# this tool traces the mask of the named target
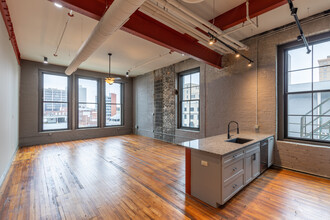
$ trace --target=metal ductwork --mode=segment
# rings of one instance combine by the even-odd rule
[[[103,16],[91,34],[81,47],[78,52],[78,53],[75,57],[71,63],[67,68],[65,72],[67,75],[71,75],[72,73],[76,71],[80,64],[87,60],[106,40],[109,36],[119,29],[127,22],[130,17],[146,0],[115,0],[107,11]]]

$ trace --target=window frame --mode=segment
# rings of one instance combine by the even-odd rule
[[[90,129],[100,128],[101,122],[101,101],[100,103],[101,97],[100,98],[101,93],[100,78],[86,76],[80,75],[75,75],[76,80],[75,81],[75,91],[76,97],[75,95],[76,100],[75,107],[76,105],[76,109],[75,111],[76,115],[75,120],[75,126],[77,130]],[[83,79],[96,81],[97,83],[97,94],[98,98],[97,99],[97,103],[87,103],[87,102],[84,104],[97,104],[97,124],[96,126],[86,127],[79,127],[79,103],[80,105],[79,98],[79,79]]]
[[[104,121],[103,126],[107,128],[112,127],[120,127],[124,126],[124,83],[120,82],[116,82],[114,83],[120,84],[121,98],[120,96],[121,101],[121,105],[120,103],[121,109],[121,124],[119,125],[107,125],[106,122],[106,108],[107,104],[106,99],[106,84],[108,84],[104,81],[104,113],[103,119]],[[117,102],[116,105],[118,105]],[[110,104],[109,102],[108,104]]]
[[[46,70],[39,70],[39,85],[38,102],[38,106],[39,114],[38,112],[39,118],[39,123],[38,128],[39,132],[52,132],[63,131],[72,130],[72,126],[71,119],[72,121],[71,113],[72,109],[71,98],[71,88],[72,82],[71,84],[72,79],[71,77],[59,72],[50,71]],[[63,129],[49,129],[45,130],[43,125],[44,125],[43,121],[44,113],[44,102],[45,104],[44,97],[44,75],[51,75],[65,77],[67,78],[67,102],[57,102],[60,103],[66,103],[67,105],[67,128]],[[45,101],[50,103],[54,103],[55,102]]]
[[[200,123],[201,125],[200,118],[200,111],[198,111],[198,128],[196,128],[190,127],[190,123],[188,125],[189,126],[183,126],[182,123],[182,103],[186,101],[190,102],[189,103],[193,101],[197,101],[198,102],[198,106],[197,109],[200,109],[200,101],[201,103],[200,96],[200,92],[201,84],[199,80],[199,95],[198,99],[191,99],[191,87],[189,88],[190,94],[190,99],[188,100],[182,100],[182,95],[183,87],[181,78],[184,76],[189,75],[191,75],[197,73],[199,74],[199,79],[201,79],[200,68],[201,67],[196,67],[198,68],[191,69],[178,73],[178,115],[177,119],[178,123],[177,128],[180,129],[196,131],[200,131]],[[190,112],[190,110],[191,106],[189,104],[189,112]],[[188,118],[190,122],[190,113]]]
[[[312,109],[312,113],[310,116],[313,123],[313,110],[314,106],[313,102],[315,93],[326,92],[330,92],[330,88],[325,90],[314,90],[313,75],[313,70],[320,67],[313,67],[313,53],[311,58],[312,60],[312,66],[298,70],[305,70],[312,69],[311,75],[312,73],[311,90],[309,91],[302,91],[288,92],[288,74],[287,51],[300,48],[305,47],[303,42],[294,41],[283,45],[278,46],[278,78],[277,87],[278,119],[278,140],[291,140],[300,142],[305,143],[325,143],[330,144],[330,141],[328,141],[317,139],[310,138],[288,137],[288,95],[295,94],[311,94]],[[330,32],[325,33],[309,37],[308,40],[310,46],[324,42],[330,41]],[[312,130],[314,129],[312,122]],[[297,69],[293,71],[298,71]]]

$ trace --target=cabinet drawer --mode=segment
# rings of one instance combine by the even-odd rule
[[[233,163],[229,164],[229,165],[224,167],[224,171],[223,176],[224,182],[225,182],[236,174],[240,172],[242,169],[243,171],[244,158],[242,158],[237,161]]]
[[[256,143],[252,145],[245,148],[245,154],[248,154],[255,151],[260,151],[260,142],[259,142],[257,143]]]
[[[224,188],[223,189],[223,203],[225,203],[227,201],[239,191],[244,187],[244,175],[242,174],[238,176],[231,181],[225,184]]]
[[[243,150],[239,150],[239,151],[234,152],[227,155],[223,157],[223,163],[225,166],[239,160],[244,157],[244,152]]]

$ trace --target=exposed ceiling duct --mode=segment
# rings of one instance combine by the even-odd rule
[[[144,13],[151,14],[162,22],[169,26],[171,26],[176,29],[175,26],[179,26],[179,31],[182,31],[196,38],[200,43],[204,45],[209,38],[205,33],[211,32],[214,35],[221,39],[226,45],[217,44],[216,46],[214,43],[214,48],[222,54],[233,53],[235,52],[230,49],[233,48],[236,50],[246,50],[249,48],[239,41],[229,36],[220,29],[208,21],[202,18],[189,10],[178,2],[174,0],[150,0],[143,5],[142,10]],[[158,8],[159,13],[150,11],[155,8]],[[178,20],[177,22],[170,21],[171,19]],[[230,48],[224,46],[229,44]],[[164,17],[164,13],[167,14]]]
[[[143,4],[145,0],[115,0],[96,26],[91,34],[81,47],[75,57],[71,63],[67,68],[65,72],[67,75],[71,75],[72,73],[76,71],[80,64],[85,61],[105,42],[107,38],[117,30],[121,28],[128,20],[133,13]]]

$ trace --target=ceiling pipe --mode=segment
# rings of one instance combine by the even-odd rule
[[[115,0],[96,26],[91,34],[81,47],[73,60],[64,72],[69,75],[76,71],[80,64],[87,60],[103,43],[107,40],[109,36],[119,29],[128,21],[130,17],[146,0]]]
[[[209,37],[204,34],[193,27],[176,18],[173,16],[169,16],[162,11],[157,9],[157,5],[155,10],[150,5],[144,4],[139,10],[144,13],[154,18],[159,21],[176,30],[183,34],[187,34],[193,37],[198,40],[199,43],[209,48],[210,49],[215,50],[215,49],[222,54],[226,54],[230,52],[227,47],[221,44],[219,44],[211,46],[208,44],[209,38]]]
[[[213,50],[217,50],[222,54],[233,53],[233,51],[232,51],[225,46],[221,44],[217,44],[212,46],[208,45],[209,37],[204,34],[196,29],[196,28],[186,23],[183,22],[185,21],[180,20],[173,16],[168,16],[164,11],[160,10],[158,10],[158,7],[152,4],[145,4],[141,6],[139,10],[144,13],[152,17],[161,22],[174,29],[179,31],[181,33],[185,33],[195,38],[203,45]]]
[[[258,17],[255,19],[257,19],[256,22],[257,20],[256,24],[254,21],[252,21],[249,15],[249,0],[247,0],[246,3],[246,17],[247,21],[248,21],[256,28],[258,28]]]
[[[183,13],[186,14],[186,19],[187,17],[189,22],[193,22],[190,18],[194,19],[193,20],[198,22],[198,24],[197,25],[194,21],[194,25],[206,32],[208,32],[212,31],[216,34],[217,34],[220,39],[229,45],[235,48],[236,49],[242,49],[247,50],[248,48],[247,46],[237,40],[236,40],[229,36],[225,35],[223,31],[219,28],[213,25],[213,24],[197,15],[186,8],[178,2],[174,0],[153,0],[158,3],[163,5],[163,7],[167,8],[175,13],[177,13],[176,9],[177,10],[179,10],[179,14],[183,15]]]
[[[219,33],[215,32],[211,29],[202,24],[198,21],[188,15],[184,13],[180,10],[167,2],[168,1],[162,0],[155,0],[155,2],[151,2],[151,1],[145,3],[148,4],[153,4],[160,8],[162,10],[166,12],[168,12],[167,13],[192,24],[193,25],[206,33],[210,31],[212,31],[216,36],[217,34],[218,37]],[[238,50],[238,49],[242,49],[241,47],[231,41],[227,39],[222,38],[222,41],[234,48]]]

